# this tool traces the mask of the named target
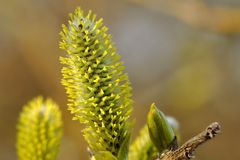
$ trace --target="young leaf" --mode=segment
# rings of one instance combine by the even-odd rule
[[[19,121],[17,127],[18,132],[17,133],[17,144],[18,160],[55,160],[57,156],[59,149],[61,139],[62,135],[62,125],[61,114],[57,105],[57,104],[50,99],[45,100],[41,97],[37,97],[24,106],[22,111],[20,115]]]
[[[62,82],[66,89],[68,95],[69,105],[68,103],[69,109],[74,116],[73,119],[78,120],[86,126],[84,130],[83,129],[84,136],[94,154],[100,151],[109,151],[115,156],[117,156],[120,149],[129,134],[129,117],[132,109],[131,90],[130,83],[127,76],[123,71],[123,64],[120,60],[120,56],[116,53],[116,49],[111,39],[111,35],[107,33],[108,28],[103,25],[102,19],[96,20],[96,15],[92,15],[90,10],[87,15],[78,7],[73,14],[70,14],[70,18],[68,26],[63,25],[63,30],[61,33],[62,40],[59,47],[67,51],[67,56],[60,58],[61,63],[65,65],[62,70],[63,77]]]
[[[128,160],[128,154],[129,148],[130,134],[128,134],[124,140],[119,150],[118,155],[118,159],[121,160]]]

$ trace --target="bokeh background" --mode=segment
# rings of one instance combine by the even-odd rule
[[[17,119],[23,105],[29,100],[38,95],[42,95],[46,97],[51,97],[61,106],[64,122],[64,136],[58,160],[80,160],[87,159],[86,145],[81,134],[81,125],[76,121],[72,121],[66,105],[66,95],[60,83],[61,77],[60,71],[61,67],[58,60],[59,56],[66,54],[58,48],[59,34],[62,23],[67,23],[68,13],[73,11],[76,6],[80,6],[85,10],[92,9],[100,17],[104,17],[104,21],[112,35],[126,68],[133,86],[134,110],[132,118],[136,120],[133,137],[136,137],[137,133],[146,121],[147,112],[151,103],[155,102],[161,110],[177,119],[181,125],[182,141],[186,140],[205,128],[211,121],[219,121],[222,126],[222,134],[213,140],[198,149],[196,159],[215,160],[240,159],[239,145],[240,123],[240,102],[239,98],[240,90],[240,0],[234,0],[116,0],[12,0],[0,0],[0,140],[0,160],[16,160],[15,140]]]

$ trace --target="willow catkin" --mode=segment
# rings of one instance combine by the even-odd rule
[[[111,35],[107,33],[108,28],[103,25],[102,19],[96,20],[96,15],[92,15],[90,10],[86,16],[80,8],[77,8],[73,14],[70,14],[70,18],[68,26],[63,25],[63,30],[60,34],[62,39],[60,43],[60,48],[64,49],[68,54],[64,57],[60,58],[61,63],[64,64],[62,71],[63,76],[62,83],[65,86],[68,97],[69,105],[68,103],[69,109],[74,116],[73,119],[78,120],[86,126],[83,132],[92,152],[105,151],[111,152],[114,156],[118,156],[121,147],[126,144],[124,140],[129,138],[129,117],[132,109],[131,90],[130,83],[127,76],[123,71],[123,64],[120,60],[120,56],[116,53],[116,49],[111,39]]]
[[[17,151],[19,160],[55,160],[58,153],[62,135],[62,125],[61,114],[59,110],[58,105],[50,99],[45,100],[41,97],[37,97],[24,106],[19,118],[19,121],[17,125]]]

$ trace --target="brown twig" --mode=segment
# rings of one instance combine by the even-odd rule
[[[186,160],[194,158],[195,153],[194,153],[197,147],[202,144],[216,136],[220,131],[220,127],[219,123],[215,122],[211,124],[205,130],[196,136],[189,140],[177,149],[173,151],[172,150],[165,152],[159,157],[156,159],[154,160]]]

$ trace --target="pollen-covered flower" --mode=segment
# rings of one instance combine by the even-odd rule
[[[67,56],[60,58],[61,63],[64,64],[62,71],[63,76],[62,83],[65,87],[68,95],[69,109],[74,115],[74,119],[77,120],[85,124],[84,136],[94,154],[99,151],[110,151],[114,156],[118,156],[121,147],[127,143],[123,142],[129,137],[129,117],[132,109],[131,90],[130,83],[127,76],[122,69],[124,69],[123,64],[120,60],[120,56],[116,53],[116,49],[111,39],[111,35],[107,33],[108,28],[103,25],[102,19],[96,20],[96,15],[92,15],[90,10],[86,16],[80,8],[77,8],[73,14],[70,14],[70,18],[68,26],[63,25],[63,30],[61,33],[62,40],[59,47],[67,51]]]

